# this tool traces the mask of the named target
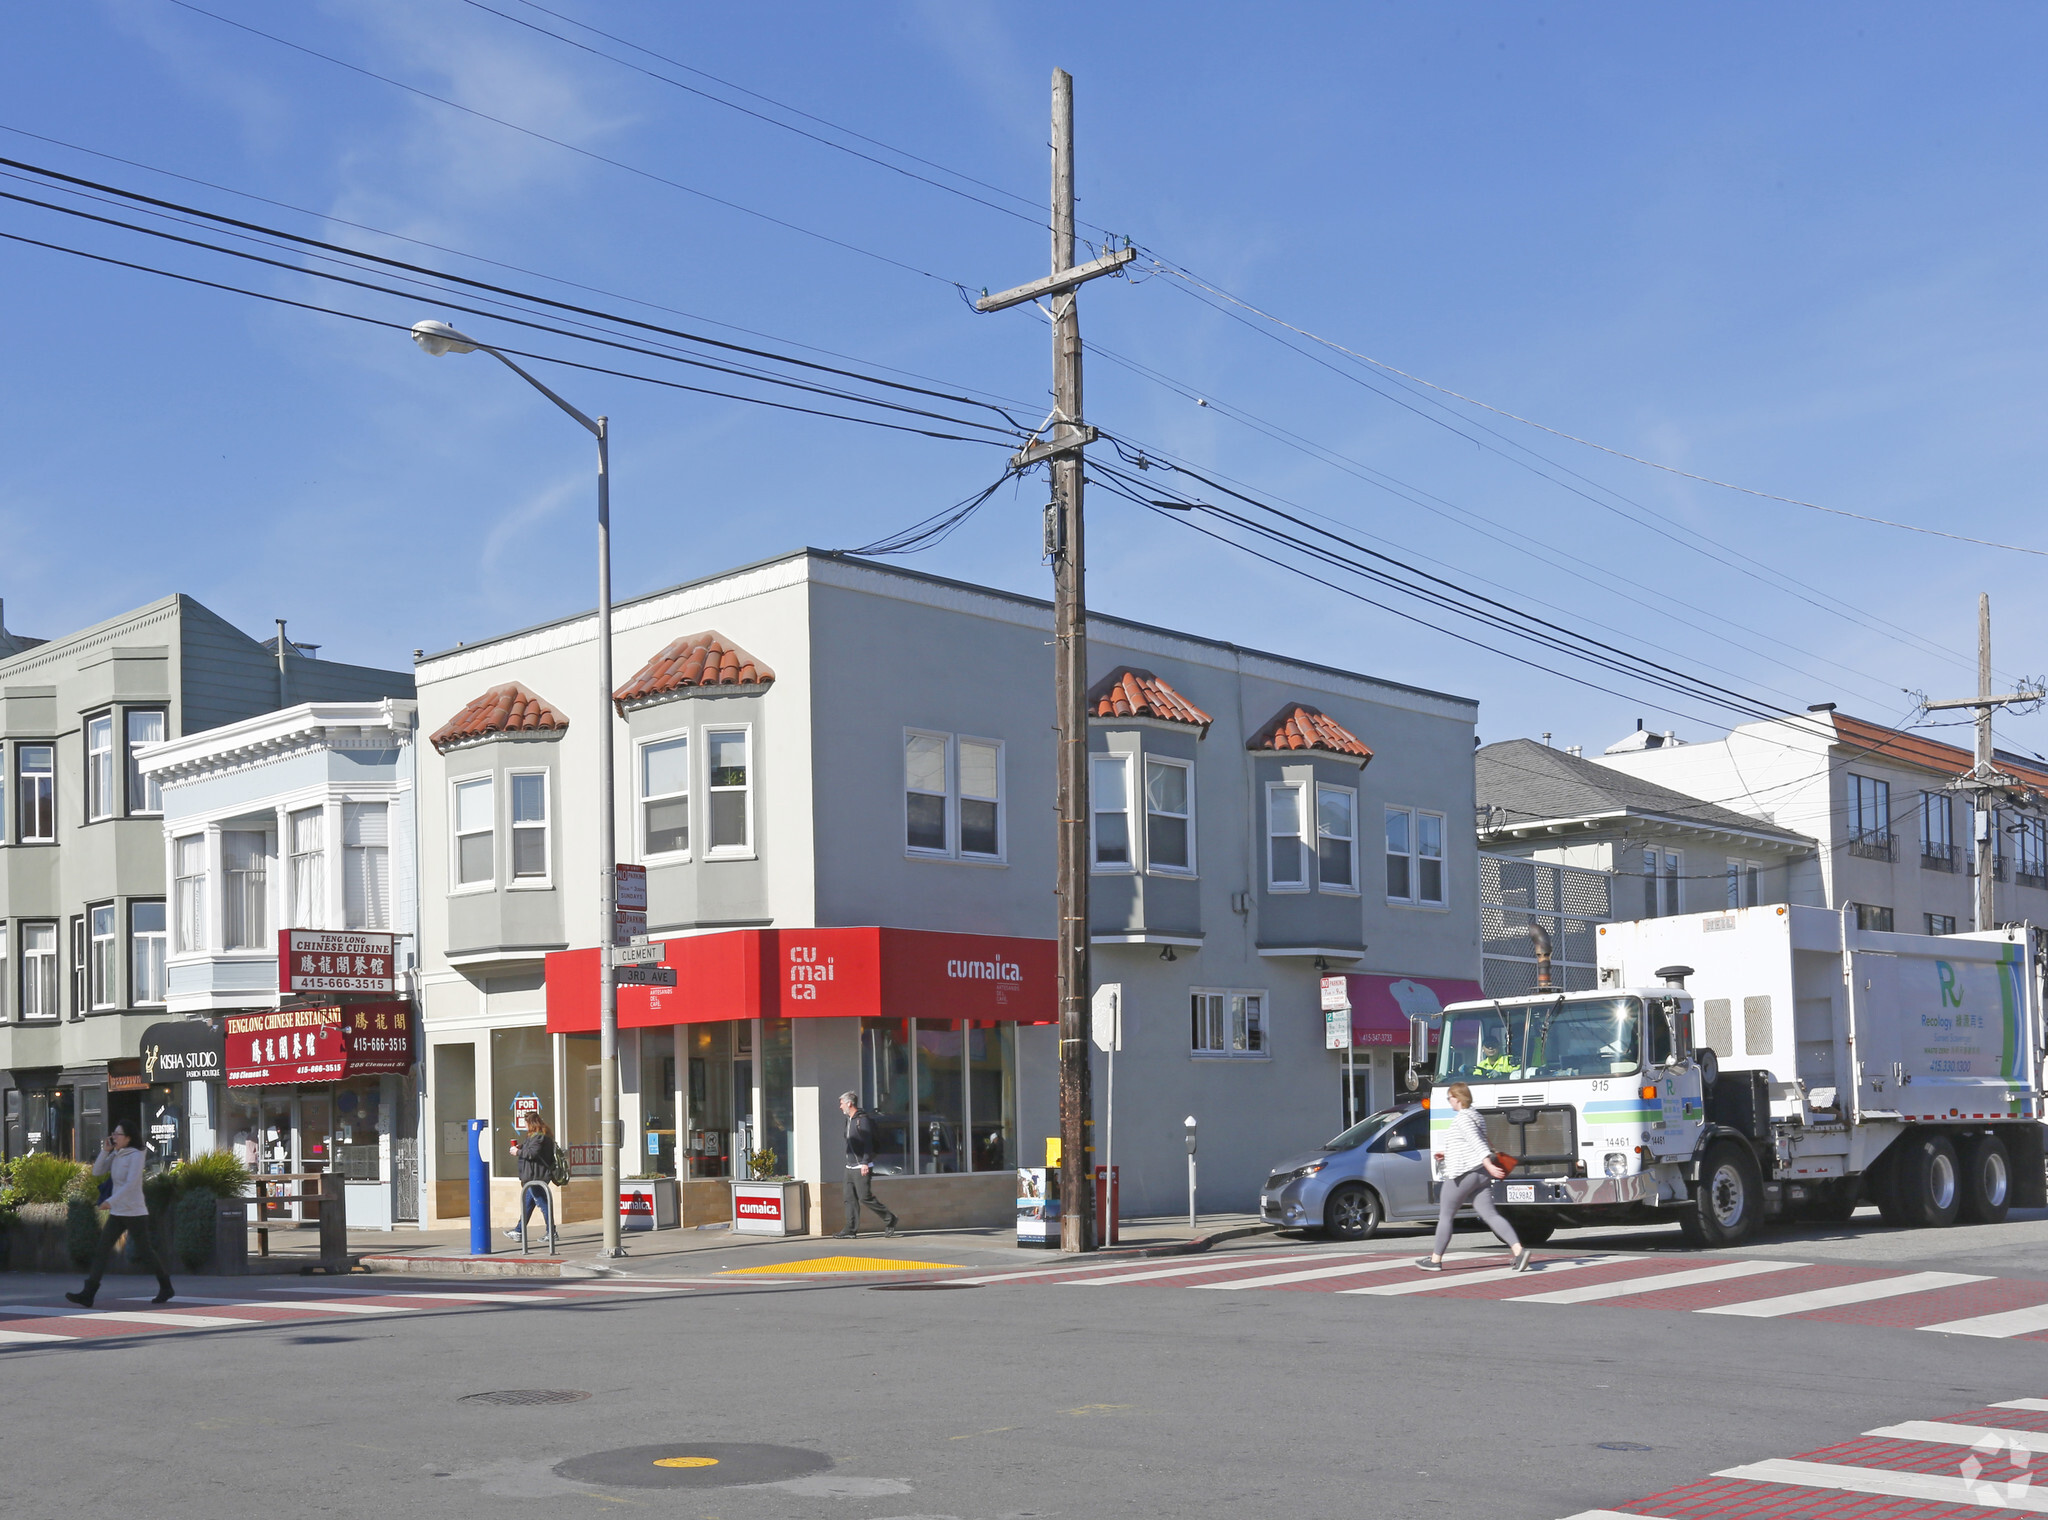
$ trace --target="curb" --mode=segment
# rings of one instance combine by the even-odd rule
[[[1187,1241],[1148,1247],[1113,1247],[1090,1253],[1096,1257],[1141,1259],[1160,1258],[1201,1254],[1223,1242],[1265,1233],[1276,1233],[1281,1226],[1268,1223],[1234,1227]]]
[[[445,1276],[483,1278],[581,1278],[601,1275],[591,1269],[573,1264],[562,1258],[475,1256],[438,1257],[434,1256],[363,1255],[359,1266],[364,1272],[414,1276]]]

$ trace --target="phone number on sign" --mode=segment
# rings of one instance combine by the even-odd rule
[[[405,1036],[355,1037],[351,1042],[352,1050],[364,1053],[404,1053],[410,1049],[410,1040]]]

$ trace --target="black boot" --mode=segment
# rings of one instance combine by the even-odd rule
[[[160,1304],[170,1301],[174,1295],[173,1285],[168,1276],[160,1276],[158,1280],[159,1290],[152,1300],[153,1303]]]
[[[90,1285],[78,1292],[67,1292],[64,1296],[70,1302],[88,1309],[93,1306],[96,1293],[96,1285]]]

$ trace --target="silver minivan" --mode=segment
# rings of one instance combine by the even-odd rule
[[[1368,1239],[1385,1223],[1434,1223],[1438,1206],[1432,1198],[1428,1110],[1420,1106],[1382,1110],[1358,1122],[1314,1152],[1289,1158],[1273,1168],[1261,1193],[1262,1222],[1317,1231],[1345,1240]]]

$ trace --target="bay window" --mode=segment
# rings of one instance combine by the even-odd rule
[[[93,821],[113,817],[115,810],[114,775],[114,721],[111,712],[88,717],[85,726],[87,817]]]
[[[59,1016],[59,928],[56,922],[34,922],[22,924],[21,980],[20,1017],[25,1021],[56,1020]]]
[[[342,808],[344,913],[346,929],[362,931],[384,931],[390,929],[389,846],[389,807],[382,803],[344,803]]]
[[[1134,869],[1131,845],[1129,779],[1129,757],[1121,755],[1094,756],[1091,761],[1090,805],[1092,813],[1093,867],[1098,872],[1125,873]]]
[[[166,910],[163,901],[134,902],[130,907],[131,975],[131,998],[134,1005],[160,1005],[166,1001]]]
[[[455,876],[457,886],[490,886],[495,880],[494,827],[495,823],[494,778],[488,776],[455,782],[453,789],[453,808]]]
[[[156,776],[144,776],[139,769],[137,750],[144,745],[160,742],[166,737],[166,714],[161,710],[131,709],[125,713],[126,737],[126,774],[127,806],[130,814],[160,814],[162,810],[161,786]]]
[[[173,840],[173,895],[175,907],[176,948],[181,953],[201,952],[207,948],[206,911],[206,840],[204,835],[189,835]]]
[[[545,883],[550,875],[549,820],[546,772],[526,772],[511,775],[511,794],[512,872],[514,880],[537,884]]]
[[[221,833],[223,876],[223,925],[225,950],[269,950],[267,899],[267,835],[259,831],[233,830]]]
[[[291,812],[287,819],[290,902],[290,926],[319,929],[328,928],[325,903],[326,869],[324,844],[325,812],[318,807]]]
[[[88,910],[89,924],[88,1001],[92,1009],[117,1007],[120,1001],[119,972],[120,959],[116,909],[112,903],[93,906]]]
[[[689,812],[689,755],[687,735],[678,735],[642,744],[640,748],[639,784],[643,858],[687,854],[690,847]]]
[[[708,851],[710,855],[744,855],[752,852],[750,735],[747,729],[706,729],[705,736],[708,755]]]
[[[1299,783],[1269,783],[1266,788],[1266,819],[1268,888],[1275,891],[1303,891],[1308,887],[1304,830],[1304,786]]]
[[[1325,891],[1357,892],[1355,811],[1357,793],[1349,788],[1319,785],[1317,810],[1319,886]]]
[[[1189,874],[1194,871],[1191,766],[1183,762],[1148,757],[1145,763],[1146,785],[1146,867],[1150,871]]]
[[[16,759],[17,843],[54,843],[56,838],[54,745],[19,745],[15,752]]]

